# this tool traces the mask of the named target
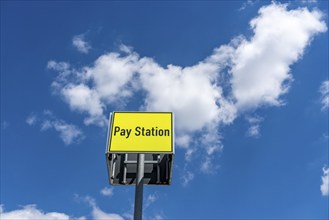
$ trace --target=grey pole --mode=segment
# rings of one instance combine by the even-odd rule
[[[134,216],[134,220],[142,220],[142,213],[143,195],[143,188],[144,170],[144,154],[138,154],[137,163],[137,175],[135,193],[135,197]]]

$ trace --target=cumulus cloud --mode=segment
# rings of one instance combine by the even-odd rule
[[[109,213],[107,213],[103,211],[98,207],[97,206],[93,206],[92,209],[92,215],[94,220],[124,220],[124,218],[117,214]]]
[[[112,196],[113,194],[113,189],[114,191],[113,187],[109,188],[111,187],[107,187],[103,188],[100,192],[102,195],[107,196]]]
[[[191,140],[191,137],[189,135],[185,134],[183,135],[179,135],[179,136],[175,138],[175,143],[179,146],[183,148],[188,148],[190,144]]]
[[[272,3],[273,4],[261,8],[257,17],[251,20],[250,25],[254,33],[250,40],[242,39],[237,48],[233,59],[232,74],[232,91],[237,101],[236,106],[240,109],[245,109],[256,108],[262,105],[273,105],[277,106],[282,104],[280,96],[288,91],[292,76],[290,72],[290,66],[302,56],[305,48],[310,42],[313,36],[318,33],[324,32],[328,29],[322,19],[323,15],[317,10],[310,11],[305,8],[301,8],[294,10],[287,10],[287,5]]]
[[[215,79],[216,73],[220,67],[220,66],[210,62],[203,62],[191,67],[182,68],[182,67],[170,65],[166,68],[162,68],[152,60],[144,58],[145,59],[141,59],[142,67],[140,70],[141,74],[140,76],[143,89],[147,91],[147,95],[145,102],[144,109],[148,111],[171,111],[175,112],[175,118],[176,128],[181,131],[191,132],[202,129],[204,126],[219,122],[220,118],[219,111],[221,107],[220,104],[222,97],[222,92],[220,87],[216,85]]]
[[[60,138],[61,138],[65,145],[69,145],[75,143],[79,143],[83,138],[84,140],[84,135],[82,131],[75,125],[68,123],[62,119],[58,119],[50,110],[45,110],[42,115],[43,116],[38,117],[36,113],[32,113],[28,116],[26,120],[27,124],[31,125],[35,125],[37,122],[40,123],[40,127],[41,131],[45,131],[50,129],[54,129],[55,131],[59,133]]]
[[[47,220],[66,220],[73,219],[68,215],[63,213],[55,212],[45,212],[39,209],[38,209],[36,205],[26,205],[19,209],[6,212],[1,205],[0,214],[2,220],[34,220],[38,219]],[[79,217],[81,218],[74,218],[77,219],[86,219],[83,217]]]
[[[327,81],[323,81],[320,88],[320,92],[322,96],[321,95],[322,110],[324,110],[329,109],[329,80],[325,80]]]
[[[109,103],[116,101],[116,100],[131,96],[133,87],[128,85],[134,74],[137,70],[139,66],[138,61],[138,55],[135,53],[126,51],[130,53],[125,56],[122,56],[118,53],[111,53],[100,56],[95,62],[93,66],[87,68],[85,73],[87,78],[93,82],[95,90],[104,101],[104,102]]]
[[[192,145],[204,146],[200,157],[205,158],[200,170],[207,172],[212,165],[214,154],[222,151],[220,127],[231,124],[238,116],[262,106],[279,106],[283,104],[282,95],[288,92],[293,77],[289,67],[302,57],[304,51],[315,35],[327,30],[322,13],[315,9],[300,8],[289,10],[286,5],[273,2],[269,5],[260,8],[257,16],[249,22],[253,34],[249,37],[239,36],[234,38],[227,44],[214,48],[212,54],[194,65],[185,67],[171,64],[163,67],[150,57],[142,57],[130,47],[122,44],[117,52],[111,52],[101,55],[91,66],[83,66],[77,69],[64,62],[48,61],[48,68],[59,72],[58,76],[52,84],[54,93],[60,95],[73,111],[79,112],[85,115],[85,124],[95,124],[101,126],[106,126],[106,112],[109,107],[123,106],[138,97],[141,103],[137,108],[144,111],[171,111],[175,113],[175,122],[177,145],[187,150],[186,159],[190,159],[198,148]],[[250,129],[250,135],[254,136],[259,135],[259,123],[254,123]],[[187,175],[186,182],[193,179],[193,175]],[[207,142],[201,145],[195,137]]]
[[[323,196],[328,196],[329,194],[329,167],[325,168],[324,166],[323,170],[322,183],[320,187],[321,192]]]
[[[77,35],[73,37],[72,42],[73,46],[80,52],[86,54],[87,54],[91,48],[90,44],[89,43],[85,41],[84,36],[85,35]]]
[[[64,143],[65,145],[69,145],[73,143],[81,141],[84,137],[82,131],[76,126],[72,124],[69,124],[62,120],[57,119],[55,120],[46,120],[42,123],[41,130],[44,131],[49,129],[53,129],[58,132],[60,137]]]
[[[182,68],[178,66],[169,65],[165,68],[157,64],[153,59],[145,57],[140,58],[138,54],[129,50],[123,50],[129,54],[121,54],[114,52],[100,56],[91,67],[84,67],[79,70],[74,69],[60,62],[49,61],[47,68],[57,70],[60,74],[52,85],[55,93],[60,94],[69,105],[72,110],[87,113],[86,124],[91,124],[106,125],[104,118],[104,113],[106,106],[117,104],[118,100],[126,99],[127,101],[137,91],[145,91],[144,103],[140,108],[141,110],[152,111],[171,111],[175,112],[176,124],[178,131],[193,132],[209,125],[217,124],[218,122],[229,123],[235,118],[236,111],[232,102],[222,96],[222,89],[217,84],[217,72],[224,67],[231,51],[230,47],[225,46],[215,49],[214,54],[209,57],[195,66]]]
[[[97,92],[91,89],[87,86],[83,84],[73,85],[74,84],[69,84],[63,88],[61,92],[63,96],[69,104],[71,109],[89,113],[89,118],[88,116],[85,120],[85,124],[99,124],[103,125],[104,122],[105,124],[105,120],[103,116],[103,105],[100,100]]]
[[[88,196],[84,197],[79,197],[77,194],[77,199],[82,200],[88,204],[92,209],[92,213],[91,214],[94,220],[123,220],[125,219],[121,216],[117,214],[113,213],[107,213],[100,209],[97,205],[95,199],[92,198]]]

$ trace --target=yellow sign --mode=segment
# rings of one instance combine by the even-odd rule
[[[111,121],[110,131],[108,146],[108,152],[118,153],[141,152],[173,153],[173,114],[170,112],[115,112],[112,114]]]

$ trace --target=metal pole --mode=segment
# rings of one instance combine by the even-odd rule
[[[134,216],[134,220],[142,220],[142,212],[143,194],[143,187],[144,169],[144,154],[138,154],[137,163],[137,175],[135,193],[135,197]]]

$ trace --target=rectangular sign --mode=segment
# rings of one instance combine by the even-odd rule
[[[113,112],[111,118],[110,131],[108,145],[108,152],[113,153],[145,152],[173,153],[173,116],[172,112]]]

